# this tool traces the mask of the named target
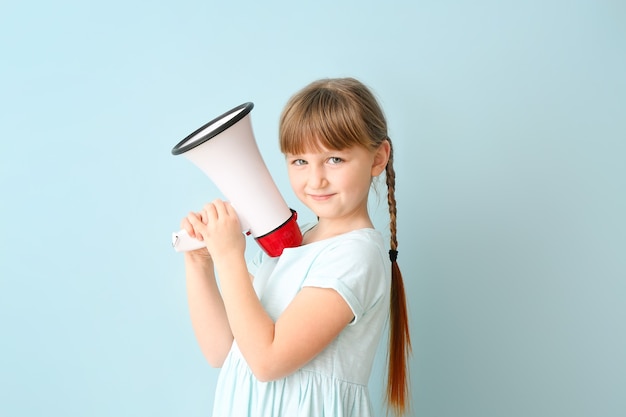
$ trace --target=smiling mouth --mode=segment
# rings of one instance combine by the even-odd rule
[[[325,201],[331,198],[334,194],[332,194],[316,195],[310,194],[309,196],[312,200],[319,201]]]

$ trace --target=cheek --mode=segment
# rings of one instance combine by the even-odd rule
[[[356,170],[352,172],[348,180],[350,182],[354,185],[358,185],[362,187],[365,186],[369,186],[372,180],[372,178],[370,170],[364,168],[362,169]]]
[[[297,192],[299,188],[301,188],[302,181],[301,176],[296,173],[297,172],[290,171],[288,174],[290,184],[293,190]]]

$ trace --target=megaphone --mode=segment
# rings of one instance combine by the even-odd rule
[[[272,178],[262,158],[253,133],[250,116],[254,104],[249,102],[237,106],[199,128],[177,144],[170,152],[174,155],[183,155],[203,171],[224,195],[236,211],[242,226],[242,232],[252,235],[261,248],[271,257],[280,256],[285,248],[299,246],[302,242],[302,235],[297,223],[297,213],[288,207]],[[172,233],[172,244],[177,253],[202,248],[206,244],[189,236],[185,230]]]

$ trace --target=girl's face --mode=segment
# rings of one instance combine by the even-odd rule
[[[297,197],[323,221],[332,220],[346,221],[346,224],[359,223],[366,219],[369,224],[369,216],[367,212],[367,201],[372,177],[379,175],[385,168],[389,155],[389,145],[386,140],[377,151],[371,151],[360,146],[356,146],[339,151],[324,149],[320,151],[310,151],[300,154],[286,154],[290,183]]]

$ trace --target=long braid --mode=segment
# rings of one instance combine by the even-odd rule
[[[390,217],[390,256],[392,267],[392,275],[390,305],[390,326],[388,359],[389,363],[387,390],[387,402],[395,415],[403,415],[407,410],[409,399],[409,387],[408,356],[411,351],[411,345],[408,322],[408,313],[404,285],[401,272],[396,260],[398,254],[397,229],[396,222],[397,212],[395,196],[395,171],[393,167],[393,148],[390,141],[387,137],[390,145],[390,154],[386,169],[386,179],[389,211]]]

